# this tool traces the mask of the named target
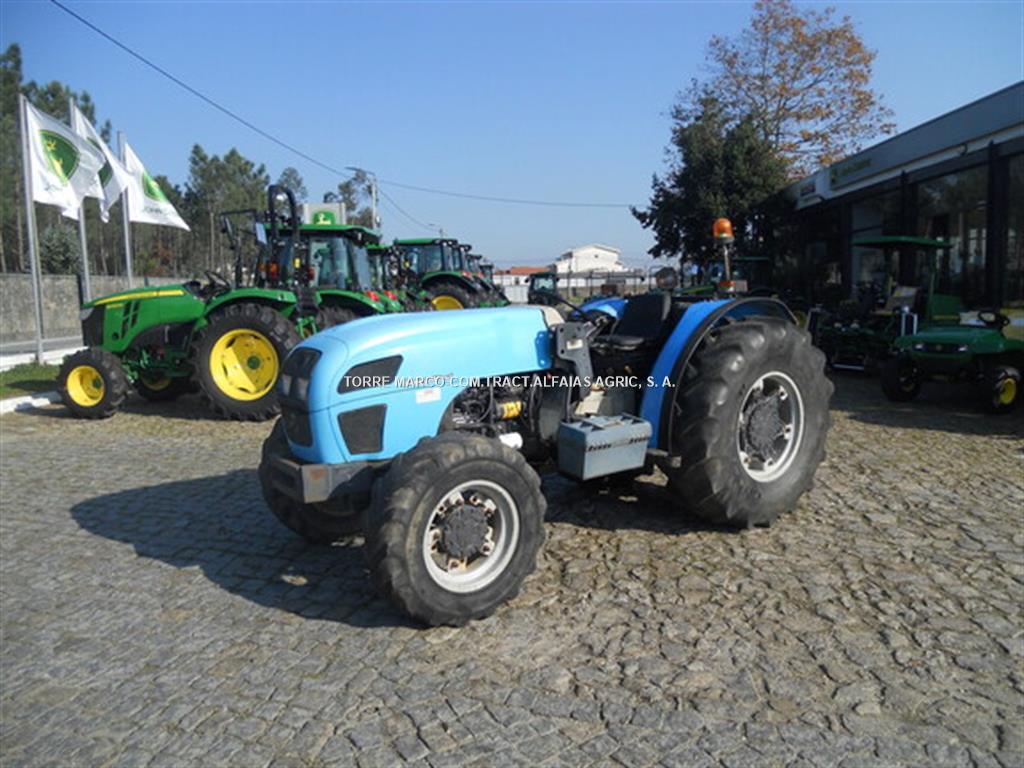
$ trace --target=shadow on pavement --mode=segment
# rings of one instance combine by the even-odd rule
[[[365,570],[361,538],[329,546],[312,546],[282,526],[264,506],[255,470],[237,470],[219,476],[177,481],[109,494],[79,503],[71,509],[72,516],[83,529],[103,537],[132,545],[138,556],[158,560],[179,568],[198,567],[209,580],[232,593],[258,604],[311,618],[342,622],[358,627],[417,626],[376,595]]]
[[[994,414],[988,411],[979,387],[965,382],[926,382],[916,400],[906,403],[891,403],[883,394],[877,377],[863,374],[834,372],[829,376],[837,386],[831,404],[832,409],[844,412],[853,420],[872,425],[902,429],[937,431],[971,435],[1017,438],[1024,438],[1024,406],[1008,414]]]
[[[187,421],[229,421],[214,413],[198,395],[186,394],[172,401],[151,402],[133,392],[129,396],[119,412],[141,416],[159,417],[167,419],[175,419]],[[36,410],[35,414],[50,418],[61,419],[65,418],[72,419],[76,418],[66,407],[58,403],[59,407]]]
[[[156,559],[178,568],[198,567],[206,578],[231,593],[258,604],[311,618],[341,622],[360,627],[417,626],[375,593],[365,567],[361,538],[357,537],[331,546],[312,546],[282,526],[265,507],[255,470],[237,470],[218,476],[176,481],[103,495],[72,506],[71,516],[85,531],[132,546],[139,557]],[[580,485],[553,474],[544,477],[544,488],[549,500],[548,521],[601,529],[641,529],[673,534],[716,529],[689,519],[675,510],[672,497],[665,489],[645,481],[619,488]]]

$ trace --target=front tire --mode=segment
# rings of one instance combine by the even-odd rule
[[[201,393],[215,413],[232,419],[256,421],[266,420],[279,413],[279,406],[274,388],[284,359],[288,353],[300,340],[295,328],[281,315],[270,307],[253,304],[234,304],[210,318],[209,324],[198,333],[191,350],[194,369]]]
[[[891,357],[883,362],[880,367],[880,382],[883,392],[891,402],[908,402],[916,398],[920,392],[924,378],[910,360],[899,357]]]
[[[58,390],[63,403],[77,416],[89,419],[101,419],[108,418],[118,411],[126,400],[130,385],[119,359],[113,354],[101,348],[91,347],[68,356],[64,359],[58,374]]]
[[[794,324],[772,318],[756,318],[712,330],[694,353],[677,389],[673,412],[672,443],[682,462],[678,468],[666,468],[670,486],[685,510],[712,523],[737,527],[767,525],[792,508],[812,484],[815,471],[824,458],[826,437],[830,422],[828,403],[834,387],[824,374],[825,357],[812,343],[809,334]]]
[[[275,456],[289,455],[289,447],[283,421],[279,419],[262,446],[261,459],[258,473],[263,497],[269,509],[283,525],[312,544],[327,545],[361,532],[362,523],[362,509],[353,498],[318,504],[302,504],[279,491],[272,485],[269,464]]]
[[[986,388],[990,410],[994,413],[1000,414],[1010,412],[1015,409],[1020,399],[1020,392],[1021,374],[1017,368],[1005,365],[998,365],[989,369],[985,378]]]
[[[395,458],[386,474],[377,481],[364,526],[368,566],[377,588],[406,614],[429,625],[462,625],[471,620],[485,617],[517,594],[525,578],[535,569],[537,554],[544,540],[543,519],[547,506],[540,489],[540,479],[521,454],[496,440],[468,434],[449,433],[421,440],[412,450]]]

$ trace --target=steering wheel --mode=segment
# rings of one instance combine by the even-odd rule
[[[978,319],[987,327],[997,329],[1001,329],[1010,323],[1009,317],[993,309],[982,309],[977,312]]]
[[[211,270],[207,270],[203,273],[210,281],[211,288],[227,291],[232,290],[232,285],[230,281],[218,272]]]

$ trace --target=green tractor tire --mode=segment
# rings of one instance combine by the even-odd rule
[[[201,393],[215,413],[231,419],[258,421],[269,419],[280,412],[275,387],[285,356],[301,340],[293,325],[272,307],[254,304],[234,304],[213,316],[207,326],[200,330],[193,342],[190,352],[196,380]]]
[[[64,359],[57,377],[59,394],[64,404],[77,416],[90,419],[101,419],[110,417],[120,409],[127,397],[130,384],[119,359],[114,354],[99,347],[91,347],[70,355]]]

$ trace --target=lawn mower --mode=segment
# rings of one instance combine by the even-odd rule
[[[108,418],[122,406],[132,386],[148,400],[168,400],[197,387],[215,413],[237,419],[262,420],[279,412],[274,388],[283,358],[302,337],[355,318],[402,308],[399,304],[373,290],[365,248],[378,236],[360,227],[302,224],[292,192],[276,185],[269,188],[267,212],[233,211],[222,213],[222,227],[235,254],[233,281],[217,271],[206,271],[206,281],[193,280],[179,285],[137,288],[96,299],[83,305],[80,313],[86,349],[65,358],[57,378],[62,401],[76,415],[87,418]],[[237,230],[232,222],[241,214],[252,220],[244,230]],[[251,258],[241,235],[249,234],[257,245]],[[279,196],[288,199],[288,213],[278,211]]]
[[[424,623],[457,625],[485,616],[514,596],[533,569],[542,540],[545,506],[538,470],[553,469],[582,482],[625,481],[657,466],[666,474],[677,506],[717,525],[745,527],[769,525],[808,489],[824,453],[832,386],[824,374],[824,358],[781,302],[768,298],[692,300],[665,289],[627,298],[620,318],[570,305],[569,320],[551,306],[523,306],[374,317],[351,322],[305,339],[287,356],[278,386],[283,414],[263,446],[259,477],[264,498],[278,521],[311,542],[324,544],[361,531],[372,580],[402,611]]]
[[[1021,373],[1024,369],[1024,340],[1006,337],[1005,330],[1010,323],[1009,316],[995,310],[981,310],[964,314],[964,322],[958,325],[937,325],[895,339],[892,356],[881,365],[881,385],[886,397],[895,402],[908,402],[918,395],[924,382],[929,380],[974,382],[981,386],[985,402],[992,412],[1005,413],[1014,409],[1020,398]]]

